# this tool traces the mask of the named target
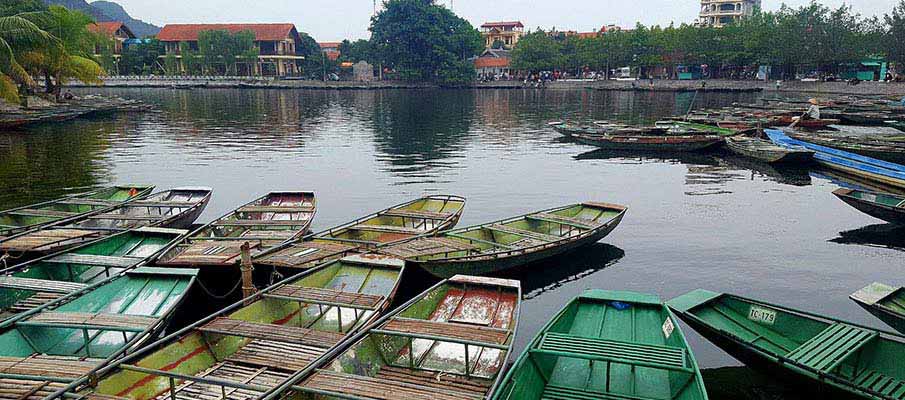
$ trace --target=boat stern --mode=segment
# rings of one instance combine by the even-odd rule
[[[666,304],[671,310],[680,314],[685,314],[694,308],[714,300],[722,296],[724,294],[701,289],[697,289],[667,301]]]
[[[899,289],[879,282],[875,282],[851,294],[849,298],[860,304],[871,306],[879,302],[894,293]]]
[[[658,306],[662,305],[661,299],[657,295],[642,293],[627,291],[605,290],[599,289],[590,289],[583,292],[580,296],[580,298],[602,301],[617,301],[627,303],[651,305]]]

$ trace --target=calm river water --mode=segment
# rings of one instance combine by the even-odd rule
[[[265,192],[280,189],[314,189],[320,204],[314,228],[323,229],[426,193],[453,193],[469,198],[460,227],[583,200],[596,200],[629,205],[625,220],[610,236],[591,248],[516,273],[526,295],[517,340],[518,351],[559,308],[587,287],[655,292],[665,300],[697,288],[741,294],[878,327],[885,327],[847,298],[849,294],[875,280],[901,285],[903,234],[847,206],[830,193],[838,186],[822,174],[798,170],[780,170],[723,153],[683,156],[651,156],[602,153],[586,146],[563,141],[544,122],[562,117],[646,121],[685,112],[693,100],[693,94],[494,90],[344,91],[97,89],[89,91],[140,99],[157,105],[162,113],[122,115],[50,125],[0,134],[0,209],[33,202],[94,186],[124,182],[155,184],[159,189],[187,185],[212,186],[215,195],[199,222],[205,222]],[[709,390],[738,398],[794,398],[744,369],[723,369],[707,372]],[[700,365],[710,368],[739,365],[688,327],[684,327]],[[758,95],[697,95],[695,107],[756,100]],[[737,383],[754,379],[768,383],[751,389]],[[420,277],[403,285],[420,288],[429,284]]]

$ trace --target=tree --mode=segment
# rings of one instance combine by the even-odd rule
[[[890,14],[886,14],[884,19],[887,25],[887,31],[884,40],[887,56],[897,64],[900,74],[905,66],[905,37],[905,0],[900,0],[898,4],[895,6]]]
[[[49,7],[47,12],[28,14],[33,21],[56,39],[55,45],[45,46],[22,54],[23,64],[29,72],[35,75],[44,75],[45,92],[59,96],[61,85],[74,78],[86,83],[101,83],[99,78],[104,72],[100,65],[92,59],[95,40],[93,34],[88,31],[87,26],[94,22],[91,18],[78,11],[73,11],[61,6],[54,5]]]
[[[376,60],[396,70],[399,77],[405,80],[416,81],[430,81],[442,84],[456,85],[474,78],[475,72],[472,64],[466,61],[483,49],[483,41],[479,32],[467,21],[457,16],[448,9],[436,4],[431,0],[388,0],[383,10],[372,19],[371,28],[371,48]]]
[[[142,75],[152,73],[159,70],[158,58],[163,52],[163,45],[155,38],[143,39],[141,43],[136,44],[132,44],[124,48],[120,58],[119,67],[121,74],[130,75]],[[188,62],[185,58],[185,53],[183,53],[183,58],[184,62]]]
[[[19,103],[19,91],[16,86],[17,84],[26,87],[32,87],[36,84],[21,63],[23,53],[36,50],[45,47],[59,46],[59,42],[49,34],[31,21],[18,14],[17,15],[5,16],[0,17],[0,98],[12,103]]]
[[[340,44],[339,48],[340,54],[341,52],[340,60],[354,62],[365,60],[364,61],[372,62],[373,58],[370,47],[370,41],[360,39],[353,42],[345,40]]]
[[[42,0],[3,0],[0,4],[0,16],[11,16],[23,13],[47,11],[47,7]]]
[[[512,68],[519,70],[533,71],[552,70],[557,68],[561,63],[561,44],[555,40],[543,30],[539,29],[534,32],[528,34],[521,38],[518,44],[512,52],[512,59],[511,64]]]
[[[224,30],[206,30],[198,33],[198,49],[204,68],[209,73],[215,72],[234,76],[237,72],[237,62],[241,60],[247,62],[256,62],[258,52],[254,45],[254,33],[247,30],[234,33]]]

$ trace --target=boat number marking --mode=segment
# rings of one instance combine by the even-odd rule
[[[668,316],[662,326],[662,330],[666,338],[668,339],[671,335],[675,328],[673,322]]]
[[[776,313],[775,311],[759,307],[752,306],[749,311],[748,319],[769,325],[774,325],[776,318]]]

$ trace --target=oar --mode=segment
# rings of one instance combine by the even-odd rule
[[[691,112],[696,99],[697,93],[698,95],[699,90],[696,89],[692,100],[684,117],[684,121],[687,122],[688,120],[688,116],[689,116]]]

